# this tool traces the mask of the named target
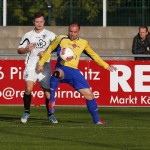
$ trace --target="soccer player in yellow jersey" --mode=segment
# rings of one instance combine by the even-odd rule
[[[44,53],[37,65],[37,71],[40,72],[43,70],[43,66],[46,61],[51,57],[51,53],[55,50],[56,47],[58,47],[57,51],[59,54],[59,48],[67,48],[67,47],[71,48],[74,52],[76,56],[71,60],[66,62],[59,57],[57,61],[56,67],[54,72],[50,80],[50,88],[51,86],[50,93],[50,101],[49,105],[51,117],[51,121],[54,123],[59,123],[56,119],[53,114],[54,113],[55,97],[55,92],[58,86],[58,83],[61,82],[70,84],[73,88],[81,93],[85,98],[87,107],[92,116],[93,122],[96,124],[105,124],[109,123],[105,121],[100,119],[98,115],[98,109],[96,101],[88,83],[78,69],[78,64],[80,59],[81,53],[85,52],[88,55],[98,64],[104,68],[110,71],[115,71],[116,67],[108,64],[100,58],[98,54],[93,51],[87,41],[78,37],[80,29],[80,25],[76,22],[72,22],[69,26],[68,31],[68,35],[61,35],[56,38],[56,39],[48,48]]]

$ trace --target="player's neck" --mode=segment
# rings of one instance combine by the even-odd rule
[[[39,32],[43,31],[43,27],[42,29],[38,29],[36,28],[34,29],[36,33],[41,33]]]

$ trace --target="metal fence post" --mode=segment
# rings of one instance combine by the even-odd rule
[[[73,10],[72,0],[70,0],[70,22],[72,22],[73,18],[73,11],[72,8]]]
[[[3,11],[2,7],[3,9],[3,4],[2,0],[0,0],[0,25],[4,24],[2,22],[2,18]]]
[[[146,24],[145,23],[145,15],[144,10],[145,12],[144,8],[145,10],[145,0],[142,0],[142,25]]]
[[[6,26],[7,22],[7,0],[3,0],[3,26]]]
[[[103,26],[106,27],[107,17],[107,0],[103,0]]]
[[[52,24],[51,23],[51,0],[48,0],[48,25]]]

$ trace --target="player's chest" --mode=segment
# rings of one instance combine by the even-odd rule
[[[45,36],[47,35],[42,35],[36,36],[38,35],[32,35],[32,37],[31,35],[29,39],[30,43],[36,43],[36,48],[42,48],[46,47],[50,44],[50,40],[49,37]]]
[[[85,45],[84,44],[80,42],[67,40],[63,40],[60,44],[60,48],[61,47],[65,48],[68,47],[74,50],[74,52],[77,52],[82,53],[83,49],[84,51]]]

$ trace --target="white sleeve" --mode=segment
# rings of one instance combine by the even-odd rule
[[[52,32],[52,41],[56,39],[57,35]]]
[[[27,35],[29,34],[26,33],[22,38],[22,39],[18,47],[19,48],[25,48],[30,42]]]
[[[47,30],[48,32],[48,33],[50,40],[50,45],[51,43],[51,42],[55,40],[57,36],[56,34],[52,32]]]

